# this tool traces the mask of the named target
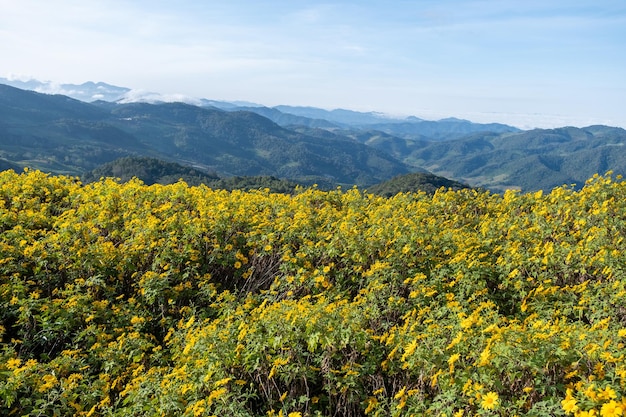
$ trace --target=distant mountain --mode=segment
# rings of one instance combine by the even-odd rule
[[[42,93],[51,94],[61,94],[79,100],[87,102],[91,102],[99,100],[110,101],[116,101],[121,99],[132,89],[115,86],[101,82],[96,83],[92,82],[87,82],[78,85],[74,84],[58,84],[50,82],[44,82],[31,79],[26,81],[14,79],[9,79],[0,77],[0,84],[3,84],[26,90],[30,90]]]
[[[48,81],[9,79],[0,77],[0,84],[8,85],[17,88],[46,94],[59,95],[64,95],[74,99],[89,103],[99,101],[128,103],[135,102],[157,103],[174,102],[182,102],[197,105],[232,108],[244,105],[252,106],[252,104],[243,102],[235,103],[220,102],[196,98],[180,94],[165,94],[116,86],[101,82],[96,82],[89,81],[82,84],[60,84]]]
[[[249,108],[264,107],[263,105],[244,101],[236,101],[230,102],[226,101],[214,100],[204,98],[200,100],[200,105],[204,107],[213,107],[224,110],[229,110]]]
[[[255,113],[244,111],[228,112],[191,106],[179,103],[157,105],[131,104],[119,106],[111,111],[116,118],[114,125],[129,132],[157,151],[183,161],[191,161],[226,175],[270,175],[305,182],[318,182],[323,179],[346,184],[371,184],[398,174],[408,172],[409,168],[385,153],[351,140],[326,140],[305,135],[286,129]],[[154,128],[159,128],[159,139],[155,140]]]
[[[98,120],[106,117],[106,113],[96,107],[86,105],[84,102],[61,95],[42,94],[37,92],[24,90],[0,84],[0,114],[2,118],[0,121],[5,124],[10,123],[22,123],[26,125],[56,121],[62,119],[71,119]]]
[[[383,152],[348,138],[322,139],[286,129],[255,113],[244,111],[226,111],[178,103],[152,104],[140,103],[114,104],[100,101],[89,104],[63,96],[41,94],[0,85],[0,157],[22,166],[26,165],[46,171],[79,175],[91,170],[104,163],[126,156],[145,156],[188,165],[224,176],[242,176],[269,175],[305,183],[345,184],[369,185],[410,171],[409,167]]]
[[[412,116],[400,118],[376,112],[359,112],[343,109],[327,110],[311,107],[283,106],[273,107],[283,113],[292,114],[309,118],[328,120],[344,127],[357,127],[370,130],[377,130],[398,136],[414,138],[418,134],[439,140],[445,139],[447,135],[457,136],[463,134],[481,131],[499,132],[499,133],[520,131],[521,130],[511,126],[496,123],[486,124],[480,124],[457,118],[448,118],[437,121],[428,121]]]
[[[376,112],[360,112],[342,109],[328,110],[312,107],[279,105],[273,108],[284,113],[315,119],[321,119],[345,126],[360,126],[392,121],[401,121],[401,119],[392,118],[382,113]],[[421,119],[414,118],[416,121]]]
[[[61,95],[36,93],[0,84],[0,162],[13,168],[28,166],[48,172],[81,175],[103,164],[125,157],[148,157],[192,167],[209,175],[218,174],[221,181],[225,177],[267,177],[330,188],[339,185],[369,187],[397,176],[417,172],[427,172],[493,191],[515,188],[525,191],[546,190],[565,184],[581,185],[594,174],[611,170],[618,174],[626,174],[626,130],[607,126],[571,127],[525,131],[501,124],[477,124],[457,119],[445,119],[435,122],[416,118],[390,119],[383,114],[284,106],[272,108],[203,100],[199,106],[181,103],[112,102],[101,100],[87,103]]]
[[[404,160],[417,164],[436,174],[458,179],[474,186],[481,186],[496,191],[500,191],[509,188],[517,188],[524,191],[549,190],[557,186],[575,184],[579,187],[590,177],[597,173],[603,174],[610,170],[617,174],[626,174],[626,129],[604,126],[591,126],[584,128],[567,127],[555,129],[537,129],[523,132],[502,134],[490,133],[474,134],[458,140],[415,146],[411,152],[404,155]]]
[[[447,190],[449,189],[456,190],[469,188],[468,185],[429,173],[412,173],[401,175],[367,188],[367,192],[387,197],[393,196],[399,193],[412,192],[417,192],[422,191],[431,194],[442,188]]]
[[[520,132],[521,130],[517,128],[503,124],[496,123],[484,124],[475,123],[465,120],[451,118],[435,121],[420,121],[385,123],[379,123],[368,126],[368,129],[380,131],[395,136],[406,139],[421,140],[425,139],[433,141],[441,141],[457,139],[472,133],[483,132],[503,133]]]
[[[478,124],[465,120],[450,118],[434,121],[428,121],[412,116],[399,118],[378,112],[361,112],[343,109],[328,110],[312,107],[282,105],[270,108],[254,103],[239,101],[232,102],[197,98],[179,94],[164,94],[115,86],[100,82],[88,82],[81,84],[59,84],[34,80],[23,81],[0,78],[1,83],[24,89],[50,94],[62,94],[81,101],[90,102],[143,103],[157,104],[179,102],[203,107],[220,109],[230,111],[250,111],[261,115],[284,127],[301,126],[329,129],[347,129],[353,131],[347,136],[352,136],[362,131],[374,130],[405,139],[420,140],[447,140],[456,139],[468,134],[478,132],[514,132],[520,129],[501,124]]]
[[[0,157],[20,166],[28,166],[50,172],[77,175],[96,166],[123,156],[132,155],[150,155],[151,149],[140,142],[132,135],[106,122],[111,117],[109,112],[92,105],[60,95],[50,95],[27,91],[0,84]]]
[[[326,129],[336,129],[340,127],[336,124],[324,119],[318,119],[301,116],[283,112],[275,108],[271,108],[260,106],[256,106],[252,107],[234,107],[229,110],[249,111],[263,116],[284,127],[301,126]]]
[[[346,138],[356,140],[362,143],[385,152],[413,167],[415,171],[427,171],[420,166],[421,162],[413,161],[411,154],[414,150],[428,146],[431,142],[430,138],[424,136],[419,139],[404,139],[384,132],[373,130],[342,129],[329,131],[325,129],[311,128],[300,126],[291,128],[297,131],[311,136],[322,137]]]
[[[271,109],[280,111],[282,118],[269,116],[268,111],[260,108],[247,109],[265,115],[283,126],[287,124],[320,127],[328,129],[339,128],[344,135],[352,137],[361,136],[363,132],[373,131],[385,133],[396,138],[415,140],[440,141],[457,139],[469,134],[479,132],[494,132],[498,133],[519,132],[518,128],[499,123],[483,124],[475,123],[465,120],[453,118],[449,118],[436,121],[428,121],[412,116],[404,118],[395,118],[378,112],[357,112],[343,109],[327,110],[311,107],[276,106]],[[289,114],[303,118],[300,122],[284,117]],[[310,122],[322,120],[332,123],[331,126]]]

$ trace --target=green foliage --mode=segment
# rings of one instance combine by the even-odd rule
[[[368,187],[367,191],[381,196],[390,197],[399,193],[416,192],[422,191],[432,195],[441,188],[455,190],[459,190],[465,188],[469,188],[467,185],[428,173],[414,173],[395,177],[390,180]]]
[[[207,186],[214,189],[222,189],[231,191],[236,190],[250,191],[251,190],[268,190],[273,193],[279,193],[294,194],[299,188],[301,189],[302,185],[292,181],[276,178],[272,176],[251,176],[245,177],[235,176],[211,181],[206,183]]]
[[[86,183],[96,182],[104,178],[113,178],[122,182],[127,182],[133,179],[138,179],[147,185],[157,184],[166,185],[181,181],[190,186],[195,186],[203,184],[213,189],[238,190],[252,190],[267,189],[272,192],[293,194],[301,185],[291,181],[279,179],[271,176],[256,176],[219,178],[216,174],[208,174],[203,171],[173,163],[167,162],[152,158],[134,157],[125,157],[103,165],[83,176],[82,180]]]
[[[108,177],[119,178],[121,182],[126,182],[134,178],[138,178],[147,185],[151,185],[156,183],[165,185],[174,183],[181,180],[190,185],[195,185],[206,184],[218,179],[217,175],[212,175],[205,172],[190,167],[186,167],[181,165],[152,158],[140,157],[124,157],[103,165],[82,176],[82,180],[87,183],[97,181],[101,178]]]

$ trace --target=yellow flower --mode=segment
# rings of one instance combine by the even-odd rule
[[[499,399],[498,394],[494,392],[488,392],[487,394],[482,397],[481,406],[482,408],[487,410],[491,410],[497,407]]]
[[[12,370],[18,368],[21,364],[21,359],[17,358],[12,358],[7,361],[6,365],[9,370]]]
[[[217,388],[223,385],[225,385],[233,379],[231,377],[227,377],[222,379],[221,379],[215,382],[215,388]]]
[[[404,386],[394,397],[394,399],[399,399],[405,395],[406,390],[406,386]]]
[[[623,410],[622,406],[612,399],[611,401],[602,405],[600,412],[600,416],[605,417],[617,417],[623,415]]]
[[[487,347],[480,353],[480,358],[478,362],[478,366],[485,366],[489,364],[490,362],[491,356],[491,352],[489,347]]]
[[[213,400],[214,400],[225,394],[227,391],[227,389],[225,388],[220,388],[212,391],[207,399],[207,403],[212,404]]]
[[[564,411],[569,414],[571,413],[575,413],[579,409],[577,404],[577,400],[574,398],[569,397],[561,401],[561,404]]]
[[[451,355],[447,362],[448,362],[449,366],[450,373],[453,373],[454,371],[454,365],[460,358],[460,354],[458,353]]]
[[[610,386],[606,386],[602,391],[602,389],[598,391],[597,396],[599,399],[603,400],[607,400],[614,399],[617,397],[615,392]]]
[[[374,410],[378,403],[378,400],[374,397],[370,397],[366,400],[367,402],[367,407],[364,412],[366,413],[364,414],[369,414],[370,412]]]
[[[591,384],[591,385],[587,387],[584,391],[584,395],[591,399],[592,400],[596,401],[598,398],[597,394],[595,392],[595,384]]]
[[[39,392],[43,392],[47,391],[53,387],[57,382],[57,380],[56,376],[49,374],[43,376],[43,378],[44,384],[41,385],[38,390]]]
[[[466,318],[461,320],[461,327],[464,329],[466,329],[470,327],[475,323],[476,323],[476,317],[474,316],[470,316]]]
[[[418,346],[418,340],[414,339],[410,344],[406,346],[405,351],[401,359],[402,361],[406,360],[406,358],[413,354],[416,349]]]

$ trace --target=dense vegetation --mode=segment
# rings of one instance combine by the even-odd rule
[[[422,191],[431,194],[442,188],[454,190],[458,190],[469,187],[464,184],[428,173],[413,173],[395,177],[390,180],[368,187],[367,191],[381,196],[390,197],[399,193],[416,192]]]
[[[213,189],[219,189],[231,191],[238,190],[248,191],[255,190],[266,190],[275,193],[281,193],[292,194],[296,193],[298,189],[303,189],[302,185],[288,180],[281,179],[271,176],[259,176],[245,177],[236,176],[215,180],[206,184],[206,185]]]
[[[619,178],[594,176],[581,191],[560,187],[549,193],[522,194],[510,191],[501,195],[469,189],[397,195],[388,199],[358,192],[303,190],[294,196],[263,191],[215,191],[182,183],[148,186],[136,180],[121,184],[106,179],[84,186],[74,178],[32,172],[20,173],[0,173],[0,413],[7,415],[208,416],[418,415],[621,416],[626,409],[626,253],[621,250],[626,236],[626,183]]]
[[[134,178],[138,178],[147,185],[157,184],[156,183],[165,185],[175,183],[181,180],[191,186],[209,183],[219,179],[217,175],[198,170],[190,167],[186,167],[176,163],[168,162],[153,158],[141,157],[123,157],[102,165],[82,176],[81,180],[87,183],[97,181],[104,177],[117,178],[122,182],[128,181]]]
[[[188,185],[195,186],[203,184],[213,189],[238,190],[247,191],[251,190],[266,189],[272,192],[292,194],[305,186],[296,182],[269,176],[237,176],[221,178],[214,174],[210,174],[193,168],[152,158],[140,157],[124,157],[103,165],[89,172],[81,177],[81,182],[90,183],[106,178],[117,178],[121,183],[137,178],[147,185],[159,184],[166,185],[182,181]],[[428,173],[414,173],[395,177],[388,181],[380,183],[368,188],[368,192],[389,197],[401,192],[411,192],[424,191],[431,194],[440,188],[453,189],[467,188],[466,185]],[[324,181],[315,185],[318,189],[327,190],[335,189],[337,185],[330,181]]]

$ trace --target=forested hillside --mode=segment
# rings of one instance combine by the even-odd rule
[[[388,199],[354,190],[324,192],[312,189],[291,195],[262,191],[234,192],[178,184],[148,186],[136,180],[121,184],[108,179],[85,185],[71,177],[50,176],[35,170],[20,174],[0,172],[0,409],[3,415],[148,416],[390,416],[411,415],[484,416],[622,416],[626,411],[626,254],[621,248],[626,237],[626,183],[619,176],[593,176],[580,191],[562,186],[549,192],[496,194],[472,189],[400,194]]]
[[[512,187],[523,191],[550,190],[557,186],[574,184],[581,188],[587,179],[598,172],[604,173],[610,170],[626,175],[626,130],[607,126],[590,126],[585,128],[570,127],[554,129],[539,129],[514,133],[476,133],[462,138],[444,142],[411,141],[377,135],[365,139],[365,143],[385,151],[410,165],[419,166],[438,175],[501,192]]]
[[[156,183],[165,185],[175,183],[181,180],[185,182],[189,185],[195,185],[206,184],[219,179],[218,175],[211,175],[206,172],[180,165],[175,163],[162,161],[154,158],[138,157],[124,157],[102,165],[80,177],[83,181],[88,183],[97,181],[105,177],[118,179],[122,182],[126,182],[134,178],[138,178],[147,185],[151,185]]]
[[[422,191],[431,194],[435,193],[438,189],[451,190],[458,190],[471,187],[464,184],[441,177],[428,173],[413,173],[395,177],[390,180],[383,182],[367,188],[367,191],[376,194],[383,196],[390,197],[400,193],[414,192],[413,193]]]
[[[213,108],[206,108],[180,103],[147,104],[143,103],[116,104],[107,102],[85,103],[62,96],[47,95],[0,85],[0,157],[21,167],[30,166],[46,172],[81,175],[102,165],[123,157],[150,157],[194,167],[211,174],[217,173],[221,176],[273,176],[306,184],[327,183],[338,185],[370,185],[410,171],[409,167],[386,153],[345,137],[329,139],[313,137],[284,128],[255,113],[244,111],[228,112]]]
[[[230,106],[228,110],[177,103],[115,103],[100,101],[88,104],[64,96],[40,94],[0,84],[0,160],[19,170],[26,166],[47,172],[80,176],[123,157],[153,158],[190,167],[210,176],[229,177],[272,177],[309,186],[315,184],[331,189],[338,186],[367,188],[400,175],[419,172],[429,172],[451,180],[497,192],[512,188],[529,192],[573,184],[580,188],[592,174],[612,171],[618,174],[626,174],[626,130],[609,126],[569,127],[523,131],[509,126],[497,124],[478,124],[456,119],[429,121],[413,118],[395,120],[376,113],[363,113],[345,110],[326,111],[321,109],[278,106],[274,108]]]

